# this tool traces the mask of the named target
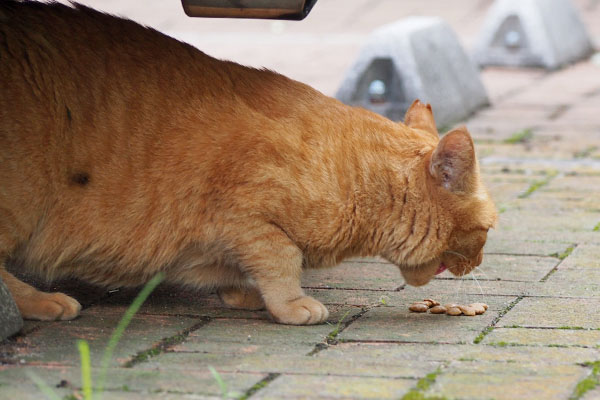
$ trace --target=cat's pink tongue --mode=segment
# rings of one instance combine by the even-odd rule
[[[438,275],[445,271],[447,268],[444,263],[441,263],[439,266],[437,272],[436,270],[436,275]]]

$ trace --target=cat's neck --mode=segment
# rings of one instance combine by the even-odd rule
[[[358,150],[361,170],[369,172],[362,175],[355,201],[356,216],[358,237],[360,256],[372,256],[381,255],[391,249],[404,249],[396,261],[409,263],[417,259],[423,259],[423,253],[434,253],[441,249],[449,234],[451,227],[444,225],[443,208],[436,201],[428,174],[429,160],[435,144],[435,140],[419,137],[415,132],[400,124],[382,123],[377,127],[388,131],[374,135],[363,135],[362,142],[364,147]],[[374,148],[371,153],[362,149]]]

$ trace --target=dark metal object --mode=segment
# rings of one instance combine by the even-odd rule
[[[23,321],[15,303],[8,289],[0,278],[0,342],[6,338],[18,332],[23,327]]]
[[[308,15],[317,0],[182,0],[182,5],[186,14],[191,17],[230,18],[280,19],[287,20],[302,20]]]

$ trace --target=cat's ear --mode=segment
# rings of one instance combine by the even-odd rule
[[[404,124],[411,128],[420,130],[430,134],[437,138],[439,137],[434,118],[431,106],[423,103],[417,99],[412,104],[406,112],[404,120]]]
[[[453,192],[468,192],[475,186],[476,178],[476,162],[474,146],[472,139],[467,129],[463,126],[449,132],[441,139],[431,157],[429,169],[431,174],[440,185]]]

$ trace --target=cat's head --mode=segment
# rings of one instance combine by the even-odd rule
[[[496,225],[497,215],[495,206],[481,180],[473,142],[469,133],[464,126],[449,132],[441,138],[433,150],[425,156],[420,186],[425,191],[433,206],[441,212],[432,213],[432,218],[438,218],[436,222],[442,231],[446,230],[447,234],[443,237],[431,234],[427,235],[416,251],[408,252],[404,249],[395,253],[395,263],[399,265],[406,282],[415,286],[424,285],[436,275],[447,269],[455,275],[459,276],[469,273],[483,261],[483,247],[486,243],[488,230]],[[430,106],[416,101],[407,113],[405,120],[406,125],[418,134],[434,136],[437,140],[438,135]]]

